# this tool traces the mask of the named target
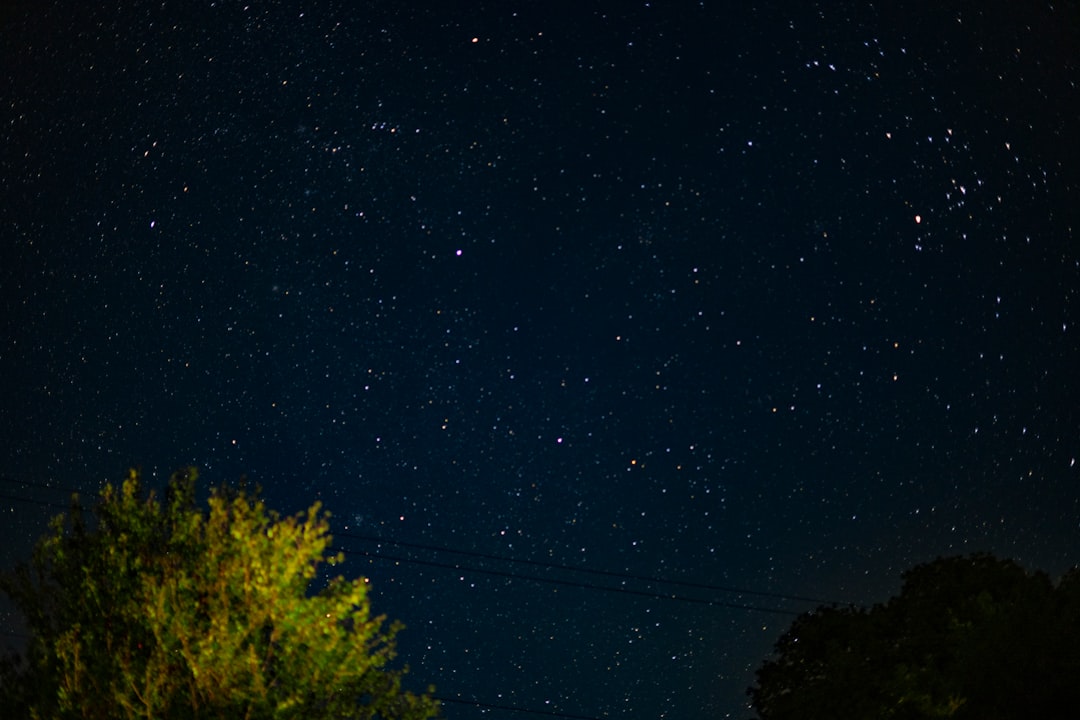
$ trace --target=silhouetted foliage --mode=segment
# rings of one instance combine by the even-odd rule
[[[978,555],[940,559],[908,570],[899,596],[871,609],[825,607],[799,617],[777,643],[774,656],[757,671],[757,682],[748,692],[762,720],[817,719],[945,718],[992,720],[1030,719],[1051,720],[1080,717],[1080,570],[1071,570],[1055,586],[1044,572],[1030,573],[1011,561]]]
[[[138,472],[132,471],[121,487],[106,486],[89,522],[75,497],[71,512],[57,517],[35,550],[33,561],[4,578],[1,586],[25,615],[31,635],[25,659],[8,658],[0,669],[0,705],[6,718],[339,718],[421,720],[438,715],[438,702],[428,694],[418,695],[401,689],[402,670],[390,668],[398,625],[370,615],[366,581],[336,577],[315,594],[309,589],[322,565],[335,565],[342,557],[326,554],[331,539],[325,514],[317,503],[306,512],[285,519],[266,509],[256,495],[240,489],[212,492],[205,512],[195,503],[195,469],[173,475],[162,502],[143,491]]]

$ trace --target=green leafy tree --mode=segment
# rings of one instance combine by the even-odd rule
[[[971,718],[989,720],[1077,718],[1080,711],[1080,571],[1072,570],[1055,586],[1043,572],[1029,573],[1015,563],[979,553],[968,557],[942,558],[907,571],[900,595],[870,609],[825,607],[799,617],[777,643],[774,656],[757,671],[757,683],[747,691],[762,720],[888,719]]]
[[[255,493],[222,489],[213,492],[204,511],[195,503],[195,469],[173,475],[163,501],[143,490],[138,472],[132,471],[120,487],[106,486],[90,522],[74,497],[71,513],[57,517],[35,550],[33,561],[3,579],[3,588],[24,614],[31,636],[25,659],[8,658],[0,672],[0,702],[5,718],[336,718],[420,720],[437,716],[440,708],[431,693],[415,694],[401,688],[403,669],[394,669],[395,636],[401,626],[371,615],[366,581],[335,578],[315,593],[311,587],[321,566],[339,563],[342,556],[330,554],[327,516],[316,502],[307,512],[284,518],[267,509]]]

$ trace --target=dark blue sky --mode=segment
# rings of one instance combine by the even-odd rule
[[[593,717],[747,718],[744,687],[792,616],[814,602],[645,582],[650,577],[863,604],[886,599],[907,567],[936,556],[986,550],[1056,574],[1078,561],[1080,449],[1078,306],[1080,302],[1080,108],[1077,3],[992,0],[988,3],[451,3],[347,2],[28,4],[4,15],[0,72],[0,449],[5,481],[4,564],[24,556],[54,509],[17,498],[62,503],[72,487],[88,494],[136,464],[159,485],[175,467],[196,463],[210,484],[248,475],[287,514],[319,498],[334,515],[350,572],[372,577],[377,609],[408,624],[400,648],[419,686],[433,681],[441,696]],[[428,566],[415,559],[681,597],[666,599]],[[621,578],[439,552],[424,545],[634,576]],[[447,718],[480,718],[479,709],[448,703]]]

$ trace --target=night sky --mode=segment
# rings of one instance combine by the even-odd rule
[[[440,2],[48,2],[11,6],[0,15],[0,499],[4,566],[21,559],[74,488],[88,497],[135,465],[159,488],[173,469],[194,463],[209,486],[247,476],[286,515],[323,501],[352,574],[372,578],[374,608],[406,623],[399,647],[417,689],[435,682],[440,697],[593,718],[748,718],[746,686],[793,615],[825,602],[877,603],[897,590],[902,570],[938,556],[986,550],[1057,575],[1080,560],[1080,65],[1080,5],[1074,2]],[[450,701],[450,719],[527,717]]]

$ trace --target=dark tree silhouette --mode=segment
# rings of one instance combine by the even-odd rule
[[[1029,719],[1050,720],[1080,717],[1080,570],[1071,570],[1055,586],[1044,572],[1028,572],[1014,562],[980,554],[964,557],[942,558],[906,571],[900,595],[870,609],[825,607],[799,617],[777,643],[774,656],[757,671],[757,683],[747,691],[761,720],[861,718],[945,718],[993,720]]]

